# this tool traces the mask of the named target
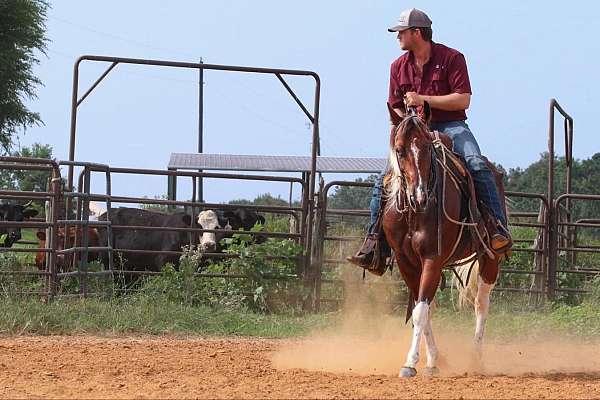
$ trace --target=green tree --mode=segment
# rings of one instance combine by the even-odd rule
[[[250,205],[276,206],[287,206],[290,204],[285,200],[280,197],[275,197],[269,193],[265,193],[259,195],[252,201],[245,199],[237,199],[229,201],[229,204]],[[297,205],[297,202],[293,202],[293,205]]]
[[[20,171],[15,171],[12,175],[12,180],[16,183],[16,187],[20,190],[27,191],[46,191],[50,174],[48,171],[35,171],[24,170]],[[10,155],[17,157],[52,159],[52,146],[45,144],[35,143],[30,147],[24,147],[19,151],[14,152]]]
[[[506,178],[506,190],[513,191],[545,194],[547,190],[548,166],[548,153],[543,153],[539,160],[535,162],[525,169],[518,168],[510,169]],[[590,194],[599,194],[598,184],[600,180],[600,153],[596,153],[590,159],[580,160],[574,159],[572,164],[571,193]],[[600,201],[585,201],[575,200],[572,204],[572,221],[582,218],[597,218],[600,213]],[[567,165],[564,157],[556,157],[554,164],[554,198],[566,192],[566,177]],[[528,199],[513,199],[514,209],[522,211],[538,211],[540,201]]]
[[[328,208],[343,209],[368,209],[371,199],[373,189],[370,187],[344,186],[340,186],[335,189],[333,194],[329,195],[328,200]],[[366,182],[373,182],[377,179],[377,175],[371,175],[364,180],[358,177],[355,181],[359,183]]]
[[[36,52],[45,53],[47,43],[45,21],[48,8],[48,3],[44,0],[0,0],[0,152],[8,153],[19,128],[25,129],[30,126],[42,123],[39,113],[31,111],[25,106],[24,101],[36,98],[35,88],[42,82],[33,75],[33,66],[39,63]]]

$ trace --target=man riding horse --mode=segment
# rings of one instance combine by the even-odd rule
[[[507,221],[498,192],[495,177],[482,156],[478,145],[466,122],[466,110],[470,105],[471,90],[465,58],[459,51],[432,41],[431,21],[425,13],[414,8],[402,12],[398,24],[388,29],[389,32],[396,32],[401,49],[407,51],[391,64],[388,105],[392,122],[392,136],[397,128],[394,121],[403,119],[410,108],[422,109],[426,101],[431,108],[431,119],[429,130],[443,132],[451,138],[453,151],[462,157],[472,177],[477,198],[485,206],[481,207],[492,216],[494,223],[487,224],[491,247],[498,255],[505,252],[513,245],[507,226]],[[384,177],[388,167],[380,175],[375,184],[370,206],[371,212],[371,223],[366,239],[356,255],[348,257],[348,261],[364,268],[370,268],[376,261],[381,264],[382,260],[374,260],[374,249],[378,247],[383,239],[380,220],[383,214],[381,208]],[[389,255],[385,251],[376,253],[383,259]]]

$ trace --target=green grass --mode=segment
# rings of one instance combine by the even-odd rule
[[[37,334],[42,335],[65,334],[96,334],[103,335],[126,334],[138,334],[227,335],[273,337],[281,338],[306,335],[312,330],[327,326],[331,319],[330,315],[321,314],[298,317],[286,315],[265,315],[242,310],[232,310],[201,306],[189,306],[168,302],[124,297],[114,300],[87,299],[83,300],[61,300],[46,304],[34,299],[6,300],[0,301],[0,332],[6,334]]]
[[[305,336],[317,330],[335,327],[344,317],[344,312],[332,313],[308,314],[302,316],[263,314],[241,309],[201,306],[193,306],[135,296],[127,296],[113,299],[58,300],[48,304],[35,299],[0,300],[0,333],[12,335],[32,334],[43,335],[66,334],[123,335],[127,334],[225,336],[229,335],[280,338]],[[489,338],[498,339],[542,339],[550,335],[591,340],[600,336],[600,315],[597,304],[587,302],[577,306],[549,304],[537,309],[518,310],[514,303],[498,302],[493,301],[486,331]],[[440,306],[435,310],[434,325],[449,330],[471,332],[474,327],[474,316],[472,310],[457,311],[447,306]],[[398,310],[394,315],[399,321],[403,320],[403,310]]]

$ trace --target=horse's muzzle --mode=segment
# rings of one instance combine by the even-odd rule
[[[423,213],[427,209],[428,203],[428,198],[427,194],[423,193],[419,195],[410,194],[409,198],[409,202],[412,209],[417,213]]]

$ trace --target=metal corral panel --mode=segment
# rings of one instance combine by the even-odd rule
[[[305,172],[311,170],[311,156],[276,156],[254,155],[243,155],[192,153],[172,153],[167,169],[180,170],[213,170],[246,171],[293,172]],[[317,160],[317,171],[325,173],[377,173],[384,169],[386,162],[385,158],[361,158],[339,157],[328,157],[320,156]]]

